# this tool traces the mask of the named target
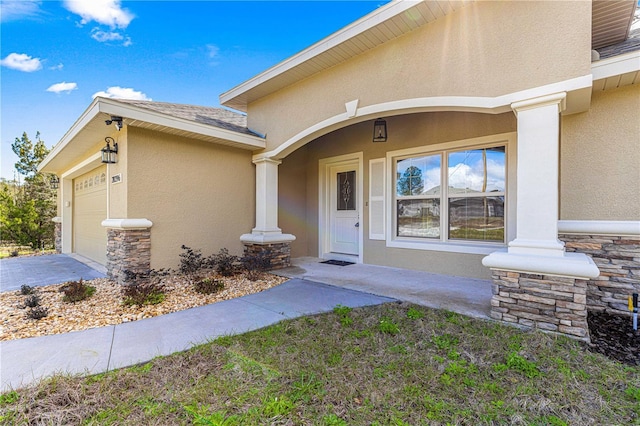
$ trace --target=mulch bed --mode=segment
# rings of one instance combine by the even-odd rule
[[[631,317],[610,314],[602,312],[589,312],[587,317],[591,339],[591,344],[587,346],[590,351],[602,354],[610,358],[626,364],[636,366],[640,365],[640,331],[634,331]]]

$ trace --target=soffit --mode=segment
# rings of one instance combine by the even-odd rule
[[[126,126],[136,127],[204,141],[209,143],[228,146],[251,151],[262,149],[266,146],[264,139],[252,134],[234,131],[202,122],[197,122],[189,119],[172,116],[160,111],[141,107],[132,102],[101,98],[96,98],[91,105],[74,124],[47,156],[39,166],[40,171],[59,174],[98,152],[104,144],[104,137],[109,136],[116,138],[121,134],[126,135]],[[112,115],[123,117],[124,130],[114,133],[115,127],[106,125],[104,121],[110,119]]]
[[[633,17],[636,8],[637,0],[593,0],[592,5],[592,49],[596,49],[618,43],[626,40],[629,34],[629,30]]]
[[[476,0],[453,0],[423,1],[405,0],[403,1],[394,1],[382,7],[288,59],[267,70],[251,79],[220,95],[220,104],[245,112],[249,103],[336,65],[407,33],[419,27],[441,18]]]

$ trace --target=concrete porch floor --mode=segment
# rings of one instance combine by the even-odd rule
[[[492,298],[491,280],[478,279],[443,275],[419,271],[363,264],[355,264],[344,266],[322,264],[323,259],[308,257],[291,259],[292,267],[271,271],[275,274],[291,278],[298,278],[318,282],[392,298],[438,309],[444,309],[475,318],[489,319],[491,296]]]

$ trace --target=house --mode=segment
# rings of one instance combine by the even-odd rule
[[[637,0],[552,2],[426,0],[391,2],[305,50],[220,95],[220,104],[243,114],[221,109],[97,98],[39,167],[61,177],[59,226],[62,252],[75,252],[105,264],[111,275],[121,280],[124,270],[175,266],[181,243],[211,252],[223,247],[255,253],[267,249],[285,266],[291,257],[313,256],[494,280],[493,318],[587,339],[586,309],[626,312],[626,297],[640,288],[640,45],[629,31]],[[118,143],[117,163],[101,165],[101,150],[107,137]],[[416,191],[399,191],[405,177]]]

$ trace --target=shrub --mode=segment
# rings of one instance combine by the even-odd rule
[[[158,304],[165,300],[164,286],[158,282],[148,281],[147,282],[138,280],[133,282],[132,284],[125,285],[122,290],[123,298],[123,303],[128,306],[138,305],[138,306]]]
[[[20,289],[20,293],[23,295],[29,295],[34,293],[35,289],[29,285],[23,284]]]
[[[212,255],[210,259],[210,263],[220,275],[225,276],[231,276],[236,273],[237,269],[238,256],[233,255],[229,254],[229,250],[225,248],[221,248],[218,254]]]
[[[41,300],[39,295],[37,294],[33,294],[26,297],[25,300],[24,306],[27,307],[34,308],[39,306]]]
[[[96,288],[85,284],[81,278],[79,281],[72,281],[67,283],[61,287],[60,291],[64,293],[63,301],[69,303],[75,303],[86,299],[95,294]]]
[[[13,250],[9,253],[10,258],[11,257],[18,257],[19,255],[19,251],[17,249],[15,249]]]
[[[262,274],[271,268],[271,250],[266,250],[260,252],[256,254],[245,255],[241,260],[242,266],[246,273],[248,278],[252,281],[258,280]]]
[[[194,290],[199,293],[204,294],[213,294],[218,292],[224,289],[224,282],[220,280],[217,280],[209,278],[205,278],[194,282]]]
[[[193,275],[202,269],[209,266],[207,259],[204,258],[200,250],[194,250],[182,244],[181,248],[184,252],[179,255],[180,261],[179,271],[184,274],[189,275]]]
[[[46,307],[40,306],[35,306],[37,307],[30,308],[26,315],[28,317],[26,318],[37,320],[41,319],[47,316],[48,314],[48,310]]]

